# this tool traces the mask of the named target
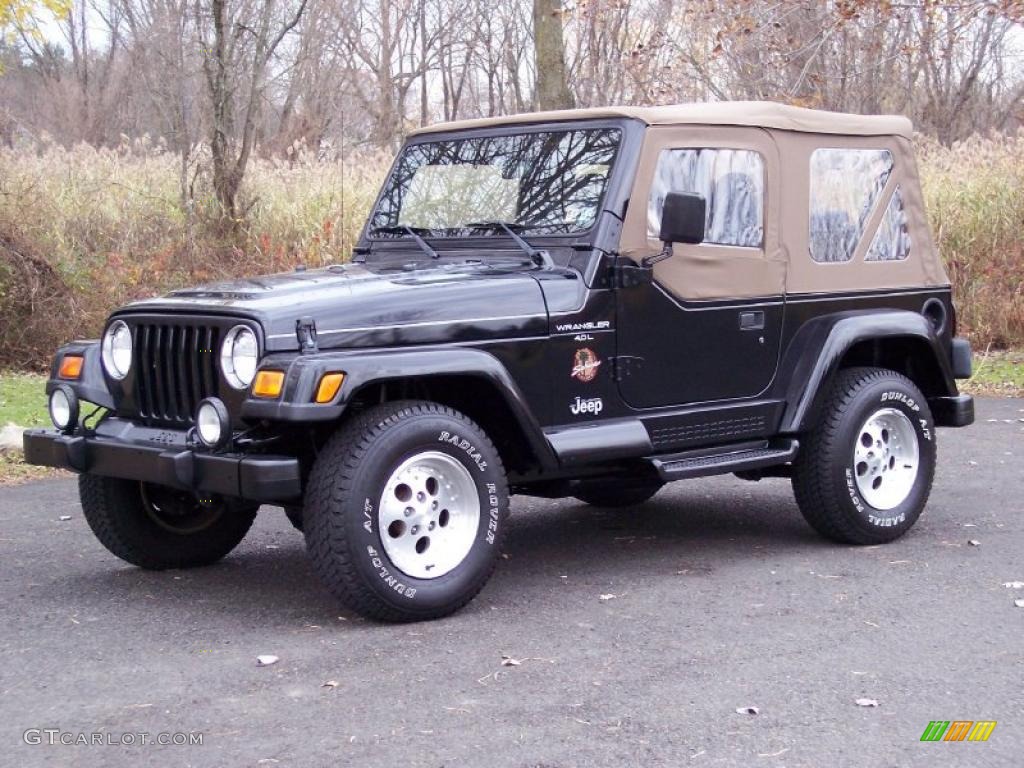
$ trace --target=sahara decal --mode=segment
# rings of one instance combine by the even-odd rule
[[[586,383],[593,381],[596,377],[602,362],[592,349],[585,347],[576,351],[571,372],[571,376],[579,381]]]

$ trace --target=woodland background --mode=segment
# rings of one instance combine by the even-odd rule
[[[718,0],[41,0],[0,0],[0,367],[44,367],[55,345],[70,337],[97,334],[107,313],[119,302],[201,280],[345,261],[389,161],[408,130],[438,120],[507,114],[543,108],[759,98],[849,112],[906,114],[915,121],[929,216],[957,293],[961,325],[980,348],[1024,347],[1024,8],[1022,0]]]

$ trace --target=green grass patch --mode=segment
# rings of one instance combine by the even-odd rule
[[[47,376],[22,373],[0,372],[0,426],[12,423],[22,427],[30,427],[46,425],[50,423],[44,389]]]
[[[971,379],[961,383],[962,390],[979,395],[1012,396],[1024,396],[1024,350],[1009,351],[991,352],[976,356],[974,363],[974,374]]]

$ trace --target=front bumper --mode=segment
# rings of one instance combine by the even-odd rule
[[[153,441],[151,431],[121,421],[119,432],[103,434],[66,435],[54,430],[29,430],[24,435],[25,462],[103,476],[148,482],[182,489],[240,498],[256,502],[283,503],[296,500],[302,496],[301,466],[297,457],[234,453],[208,453],[190,449],[178,440],[179,433],[162,432]]]

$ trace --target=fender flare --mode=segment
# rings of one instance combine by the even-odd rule
[[[330,350],[307,354],[271,355],[261,362],[261,367],[287,371],[284,392],[278,400],[270,401],[248,397],[242,405],[241,416],[247,420],[267,420],[298,423],[335,421],[341,417],[357,392],[369,385],[403,380],[447,376],[460,376],[478,378],[501,395],[539,462],[544,466],[557,467],[557,460],[521,390],[500,360],[488,352],[474,348],[437,347],[433,348],[361,350]],[[343,372],[346,376],[341,390],[333,403],[317,404],[312,401],[321,376],[332,372]]]
[[[925,346],[941,374],[941,381],[935,382],[939,396],[955,396],[958,392],[950,365],[949,356],[929,320],[920,314],[905,310],[865,311],[837,313],[816,318],[806,323],[795,335],[781,361],[780,370],[791,372],[788,380],[780,382],[777,391],[787,404],[779,431],[784,434],[793,434],[803,431],[810,423],[820,394],[838,368],[845,354],[859,342],[887,339],[912,339]]]
[[[97,340],[71,342],[59,348],[52,362],[49,378],[46,384],[45,390],[47,397],[61,384],[70,386],[80,400],[112,410],[116,407],[115,399],[108,386],[102,365],[101,354],[101,343]],[[59,378],[59,371],[64,357],[69,355],[79,355],[83,357],[83,368],[81,376],[78,380],[68,380]]]

